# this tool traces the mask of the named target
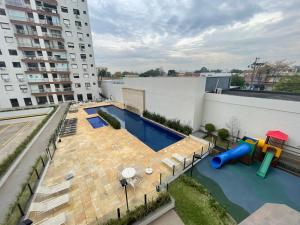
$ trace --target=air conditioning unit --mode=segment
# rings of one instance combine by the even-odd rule
[[[76,15],[76,18],[80,18],[80,16],[78,15]]]
[[[80,37],[79,40],[82,41],[84,39]]]
[[[87,71],[87,68],[82,69],[85,71]]]
[[[19,82],[24,82],[26,80],[23,78],[19,78],[19,80],[18,78]]]
[[[3,79],[5,82],[9,82],[11,80],[9,78],[5,78]]]
[[[70,27],[70,24],[65,24],[66,27]]]

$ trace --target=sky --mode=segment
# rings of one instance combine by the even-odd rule
[[[246,69],[258,56],[262,62],[272,62],[280,60],[286,60],[295,64],[300,65],[300,0],[88,0],[96,65],[108,67],[109,71],[129,71],[142,72],[153,68],[174,69],[178,71],[193,71],[205,66],[210,69],[218,69],[229,70],[233,68]]]

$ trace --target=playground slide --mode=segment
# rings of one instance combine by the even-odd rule
[[[213,158],[211,162],[211,166],[216,169],[219,168],[225,163],[233,159],[237,159],[242,157],[247,154],[251,152],[251,148],[249,144],[243,143],[229,150],[214,157]]]
[[[263,178],[265,177],[271,163],[274,156],[274,153],[272,152],[267,152],[261,165],[258,171],[257,170],[257,175],[263,177]]]

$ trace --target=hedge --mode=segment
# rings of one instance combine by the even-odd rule
[[[1,162],[0,167],[0,177],[2,177],[6,172],[9,168],[10,166],[15,160],[23,151],[25,149],[35,136],[45,124],[52,115],[53,115],[57,108],[57,106],[54,106],[54,108],[41,122],[31,133],[31,134],[24,139],[19,146],[15,149],[13,153],[9,154],[7,158],[3,161]]]
[[[208,133],[209,134],[210,134],[216,130],[215,126],[213,124],[209,123],[205,124],[205,129]]]
[[[121,128],[121,124],[120,123],[116,118],[105,112],[101,110],[98,110],[98,114],[106,121],[115,129],[119,129]]]
[[[119,219],[112,219],[102,224],[105,225],[125,225],[132,224],[142,219],[152,212],[153,212],[160,207],[165,205],[171,201],[171,198],[168,192],[161,192],[156,199],[151,201],[146,204],[148,205],[143,205],[135,207],[134,209],[128,212],[122,217]]]
[[[190,126],[181,124],[180,120],[172,119],[174,120],[169,120],[165,118],[165,117],[155,113],[152,113],[146,110],[146,111],[143,112],[143,116],[156,122],[166,126],[177,131],[185,134],[188,135],[192,133],[192,129]]]
[[[221,139],[226,140],[229,136],[229,131],[227,129],[223,128],[218,130],[218,135]]]

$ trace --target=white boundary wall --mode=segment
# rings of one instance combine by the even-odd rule
[[[111,80],[109,81],[102,81],[102,93],[107,97],[112,99],[112,100],[124,103],[122,93],[122,88],[131,88],[141,90],[145,90],[145,109],[151,112],[159,113],[169,119],[179,119],[182,123],[190,125],[194,130],[200,128],[202,115],[202,108],[205,90],[206,77],[191,77],[187,78],[173,77],[150,77],[148,78],[126,78],[116,81]]]
[[[203,125],[207,123],[213,123],[218,128],[226,127],[226,123],[228,123],[233,116],[239,120],[240,124],[240,136],[244,136],[244,135],[256,138],[265,138],[265,133],[269,130],[281,130],[289,135],[289,139],[288,144],[300,147],[300,102],[291,101],[249,97],[228,95],[224,94],[221,95],[217,94],[206,93],[204,100],[204,109],[202,123]]]

